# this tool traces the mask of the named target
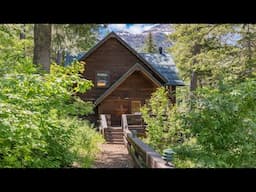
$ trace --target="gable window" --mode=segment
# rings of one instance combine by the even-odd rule
[[[97,72],[96,77],[96,85],[97,87],[101,87],[104,88],[109,86],[109,73],[105,72]]]

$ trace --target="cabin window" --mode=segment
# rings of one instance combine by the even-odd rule
[[[131,112],[132,114],[136,113],[140,113],[141,103],[141,101],[131,101]]]
[[[101,87],[104,88],[109,86],[109,73],[105,72],[97,72],[96,77],[96,85],[97,87]]]

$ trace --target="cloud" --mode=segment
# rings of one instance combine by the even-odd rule
[[[110,30],[117,31],[126,31],[127,29],[127,25],[125,24],[109,24],[108,27]]]
[[[143,32],[144,31],[149,29],[155,25],[153,24],[135,24],[131,25],[128,29],[128,31],[131,33],[138,34]]]
[[[147,30],[156,25],[157,24],[111,24],[108,26],[111,31],[113,30],[114,31],[127,31],[134,34],[138,34],[143,32],[143,31]]]

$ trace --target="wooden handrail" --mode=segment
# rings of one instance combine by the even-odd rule
[[[128,128],[127,118],[125,114],[122,114],[121,123],[123,130],[129,129]]]
[[[101,114],[100,117],[100,124],[99,128],[101,133],[104,135],[104,129],[105,129],[109,126],[107,124],[106,115],[105,114]]]
[[[174,165],[170,163],[166,164],[166,163],[162,158],[160,154],[155,151],[148,145],[143,142],[133,133],[128,129],[129,126],[127,122],[127,115],[123,113],[122,118],[122,124],[124,132],[124,142],[133,160],[134,166],[134,167],[141,168],[172,168],[175,166]]]

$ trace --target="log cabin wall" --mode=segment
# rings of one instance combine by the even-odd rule
[[[78,94],[84,101],[92,101],[93,103],[108,90],[116,82],[128,71],[135,65],[141,65],[146,72],[148,73],[147,76],[143,73],[139,71],[134,72],[120,85],[109,95],[104,100],[97,102],[100,104],[96,106],[95,105],[94,114],[86,117],[88,119],[97,124],[98,116],[100,114],[112,114],[111,121],[114,125],[120,125],[121,114],[138,112],[140,107],[144,105],[146,100],[150,98],[151,95],[159,85],[165,86],[165,80],[154,70],[150,67],[149,63],[138,57],[138,53],[133,51],[118,38],[115,34],[113,37],[109,36],[105,41],[101,41],[96,47],[91,49],[88,55],[83,57],[81,61],[85,61],[85,70],[83,74],[84,78],[92,81],[95,86],[84,94]],[[107,76],[107,86],[97,87],[97,73]],[[169,91],[175,91],[175,86],[168,86]],[[175,96],[170,96],[170,99],[175,103]],[[152,78],[159,83],[157,84],[153,83]]]
[[[158,86],[155,84],[149,79],[141,72],[140,71],[136,71],[131,75],[116,89],[98,106],[99,110],[99,114],[111,114],[111,121],[112,125],[116,126],[120,125],[121,115],[124,114],[128,114],[140,111],[137,109],[144,105],[146,100],[150,98],[152,93],[156,90]]]
[[[130,52],[127,48],[122,45],[114,38],[110,38],[105,42],[88,57],[85,61],[86,62],[85,67],[84,77],[89,80],[92,80],[94,84],[93,88],[85,94],[80,96],[86,100],[95,101],[98,97],[104,93],[108,88],[99,88],[95,86],[96,80],[96,72],[105,72],[109,73],[110,85],[117,81],[122,75],[126,72],[136,63],[141,63],[137,57]]]

